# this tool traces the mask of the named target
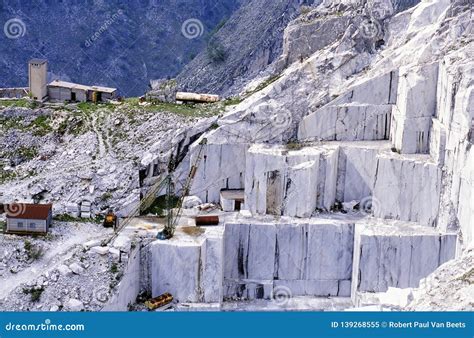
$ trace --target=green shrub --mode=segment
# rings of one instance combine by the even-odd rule
[[[225,60],[226,58],[226,52],[224,47],[220,42],[213,40],[208,43],[207,50],[208,57],[214,62],[221,62]]]

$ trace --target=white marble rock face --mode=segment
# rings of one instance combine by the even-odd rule
[[[344,144],[340,146],[339,153],[337,179],[336,200],[343,202],[359,201],[372,195],[377,166],[377,160],[376,156],[383,151],[389,151],[389,141],[384,142],[378,142],[373,145]]]
[[[349,296],[349,286],[352,270],[353,240],[353,224],[345,222],[326,220],[316,220],[310,223],[306,222],[294,224],[282,222],[277,224],[265,223],[248,223],[244,224],[236,222],[226,223],[224,251],[225,262],[224,275],[225,297],[229,298],[250,297],[250,299],[268,296],[267,285],[271,284],[275,287],[284,286],[290,289],[292,295],[335,296]]]
[[[428,153],[431,123],[436,111],[437,82],[438,78],[438,62],[421,66],[408,66],[400,68],[400,75],[398,85],[398,89],[397,102],[393,109],[392,116],[392,122],[391,139],[395,148],[402,153],[410,154],[417,153]]]
[[[181,302],[208,302],[212,303],[222,301],[223,293],[222,283],[223,269],[222,259],[223,249],[222,231],[214,234],[206,235],[197,239],[187,238],[181,234],[167,241],[156,241],[151,244],[150,248],[152,256],[152,270],[151,274],[152,286],[152,295],[155,297],[163,293],[168,292],[172,294],[174,298]]]
[[[200,259],[201,247],[202,243],[186,243],[174,241],[156,241],[151,245],[152,255],[152,294],[154,298],[166,292],[171,293],[175,298],[181,302],[198,302],[200,298],[199,291],[199,276],[202,268]]]
[[[261,145],[255,145],[250,148],[247,157],[245,193],[245,207],[254,214],[264,214],[285,215],[297,217],[310,217],[316,208],[316,191],[318,184],[319,161],[321,150],[314,148],[309,148],[293,151],[281,146],[272,147]]]
[[[334,106],[328,105],[305,117],[299,126],[298,135],[298,140],[315,140],[338,141],[384,140],[389,139],[392,107],[391,105],[343,104],[345,105]]]
[[[382,222],[378,220],[369,221],[364,220],[356,223],[355,235],[354,258],[352,278],[352,298],[356,297],[357,292],[385,292],[390,287],[404,288],[413,287],[418,287],[419,281],[431,273],[439,266],[455,256],[456,244],[456,234],[442,234],[434,229],[417,225],[413,223],[394,221],[388,221]]]
[[[385,153],[377,155],[377,169],[373,191],[374,205],[373,209],[375,217],[417,222],[422,225],[431,227],[436,225],[439,207],[439,199],[441,187],[441,170],[436,164],[431,162],[427,156],[423,155],[399,155],[395,153]]]
[[[207,144],[203,149],[202,158],[200,162],[189,194],[198,196],[203,202],[219,203],[220,199],[220,191],[223,189],[243,189],[244,184],[247,144]],[[191,163],[195,164],[198,154],[199,144],[192,147]]]

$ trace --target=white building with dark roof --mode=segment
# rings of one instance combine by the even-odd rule
[[[60,80],[55,80],[47,84],[47,60],[39,59],[32,59],[29,63],[29,91],[33,100],[43,101],[47,99],[51,101],[60,101],[83,102],[87,101],[98,102],[114,99],[116,97],[117,89],[108,87],[84,85]]]

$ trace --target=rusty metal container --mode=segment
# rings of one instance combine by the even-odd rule
[[[196,226],[203,226],[218,225],[219,223],[219,217],[216,215],[204,215],[202,216],[196,216],[195,220]]]

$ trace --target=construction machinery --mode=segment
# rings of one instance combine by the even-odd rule
[[[103,226],[107,228],[111,227],[115,229],[116,229],[117,225],[117,216],[111,211],[113,210],[109,210],[105,217],[103,224]]]
[[[203,151],[204,147],[207,143],[207,139],[203,138],[199,145],[198,155],[192,166],[184,184],[181,195],[176,205],[174,206],[172,202],[175,195],[172,177],[176,164],[172,155],[168,164],[168,172],[165,177],[161,176],[142,199],[138,207],[131,212],[127,218],[120,222],[117,222],[114,233],[110,238],[102,243],[104,246],[112,242],[127,225],[131,222],[133,218],[140,215],[140,213],[148,209],[156,199],[158,193],[166,186],[166,208],[167,212],[166,217],[166,224],[164,230],[158,233],[157,238],[162,240],[169,239],[173,236],[178,220],[181,216],[184,197],[188,195],[190,188],[198,167],[203,155]],[[111,217],[117,220],[116,216],[112,213]],[[175,207],[177,208],[176,212],[173,212],[173,207]]]
[[[173,210],[171,203],[172,199],[175,194],[171,175],[174,170],[174,163],[170,161],[169,173],[167,179],[167,188],[166,203],[167,211],[165,228],[160,232],[158,233],[157,238],[163,240],[170,239],[174,234],[178,220],[182,213],[182,206],[184,198],[188,195],[194,178],[203,155],[203,151],[204,147],[207,143],[207,139],[203,138],[199,144],[198,154],[193,164],[192,164],[184,185],[179,199],[176,205],[176,211]]]
[[[145,304],[150,311],[153,311],[159,308],[164,308],[165,306],[170,304],[173,300],[173,296],[169,293],[165,293],[157,297],[151,299],[145,302]]]

